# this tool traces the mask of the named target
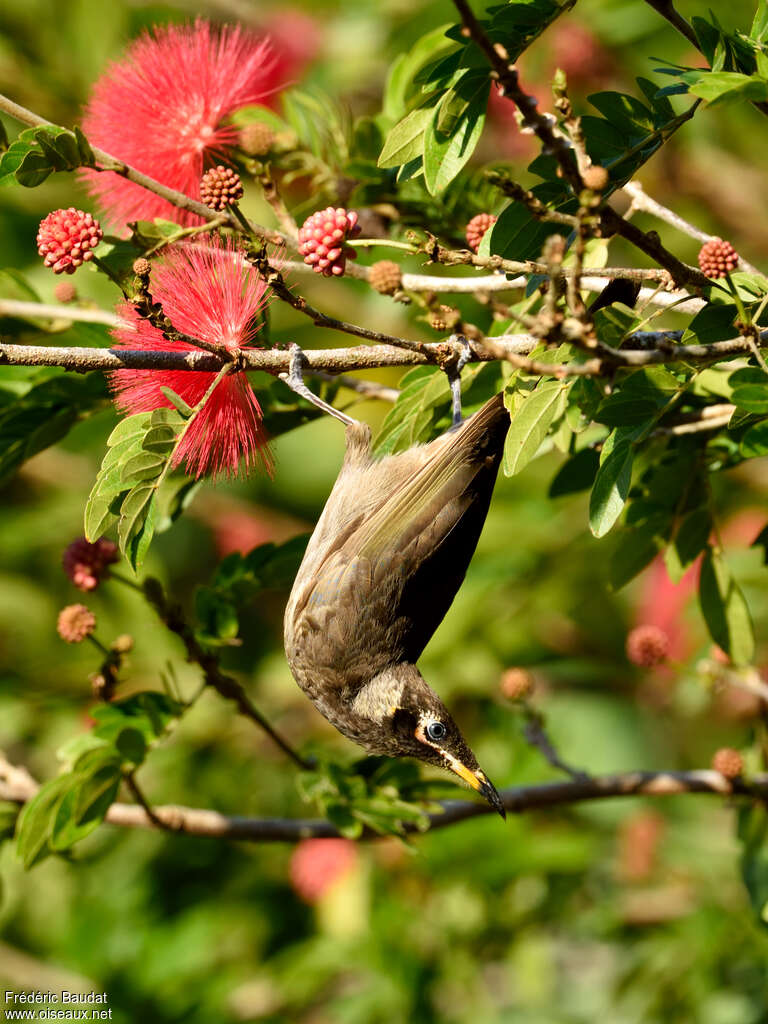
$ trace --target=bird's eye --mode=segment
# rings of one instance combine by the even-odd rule
[[[435,742],[442,740],[445,736],[447,731],[446,726],[441,722],[435,721],[429,723],[426,727],[425,732],[429,740]]]

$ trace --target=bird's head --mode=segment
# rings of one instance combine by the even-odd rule
[[[480,768],[476,758],[444,704],[413,665],[399,665],[376,677],[363,691],[356,702],[360,710],[377,719],[382,752],[397,756],[408,756],[453,772],[473,789],[479,792],[502,817],[507,817],[498,792]]]

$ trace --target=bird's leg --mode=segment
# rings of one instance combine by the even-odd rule
[[[304,382],[302,369],[304,354],[301,348],[293,343],[290,347],[290,364],[288,372],[279,374],[280,379],[284,381],[293,391],[323,411],[338,419],[347,426],[357,425],[358,421],[348,416],[324,401],[312,392]]]
[[[461,399],[461,382],[460,375],[462,370],[472,356],[472,351],[465,335],[455,334],[448,340],[460,346],[461,350],[455,363],[446,369],[452,396],[452,424],[450,430],[460,426],[462,422]]]

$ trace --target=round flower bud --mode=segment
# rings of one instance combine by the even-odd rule
[[[373,289],[382,294],[392,294],[400,288],[402,281],[402,273],[397,263],[389,260],[381,260],[371,266],[369,273],[369,283]]]
[[[429,314],[428,319],[429,326],[433,329],[439,332],[445,332],[447,329],[447,323],[444,317],[441,313],[435,311]]]
[[[722,278],[737,267],[739,257],[731,244],[715,236],[705,243],[700,250],[698,257],[699,266],[703,274],[710,278],[717,279]]]
[[[89,213],[71,207],[53,211],[40,224],[37,236],[38,253],[43,257],[45,266],[51,268],[55,274],[63,273],[72,274],[80,265],[92,259],[94,249],[102,239],[103,233],[98,221]]]
[[[592,165],[583,173],[583,182],[585,187],[596,192],[603,192],[609,181],[609,173],[605,168],[599,165]]]
[[[134,274],[140,277],[147,277],[151,271],[151,264],[149,260],[143,257],[139,257],[133,263],[132,267]]]
[[[714,754],[712,760],[712,769],[718,772],[728,779],[735,779],[742,775],[744,768],[743,759],[740,753],[734,749],[730,748],[720,748]]]
[[[666,660],[669,652],[669,636],[657,626],[651,625],[640,625],[629,633],[626,643],[626,653],[629,661],[638,666],[648,668],[659,664]]]
[[[65,607],[59,614],[57,624],[57,630],[61,638],[66,642],[72,644],[80,643],[94,632],[96,621],[94,614],[85,606],[81,604],[75,604]]]
[[[221,211],[238,202],[243,197],[243,189],[241,180],[236,171],[223,165],[219,165],[205,172],[200,183],[200,194],[201,202],[212,209]]]
[[[133,650],[134,644],[134,638],[129,634],[121,634],[112,642],[111,649],[117,653],[122,654],[126,654]]]
[[[534,685],[531,673],[522,667],[513,667],[506,670],[501,676],[500,687],[503,696],[512,701],[525,699],[530,696],[533,691]]]
[[[94,590],[104,577],[108,575],[108,566],[118,561],[119,557],[117,546],[103,537],[92,544],[83,537],[71,543],[65,550],[62,560],[62,565],[65,573],[78,588],[84,591]]]
[[[328,276],[340,276],[344,273],[347,257],[355,258],[356,253],[346,245],[347,240],[359,233],[357,212],[353,211],[348,212],[343,208],[328,207],[311,215],[300,228],[298,237],[299,251],[307,265],[311,266],[315,272]]]
[[[71,282],[67,281],[61,281],[54,287],[54,298],[60,303],[64,304],[72,302],[77,298],[77,291]]]
[[[256,157],[267,155],[275,143],[275,134],[272,128],[262,122],[253,122],[243,126],[239,131],[238,140],[240,147],[246,154]]]
[[[478,252],[481,242],[485,234],[488,230],[497,220],[496,216],[485,212],[476,215],[467,224],[465,231],[465,236],[470,249],[476,253]]]

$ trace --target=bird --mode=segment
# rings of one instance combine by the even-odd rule
[[[454,426],[435,440],[393,455],[377,457],[372,452],[370,427],[329,406],[307,388],[301,376],[302,351],[293,348],[290,372],[283,377],[293,389],[346,424],[346,450],[341,469],[311,537],[287,602],[284,620],[285,653],[294,678],[319,711],[337,730],[373,755],[406,756],[452,771],[505,818],[503,800],[484,772],[442,700],[423,677],[416,664],[459,590],[485,522],[510,421],[501,393],[494,396],[472,416],[461,422],[456,399],[458,374],[453,373]]]

